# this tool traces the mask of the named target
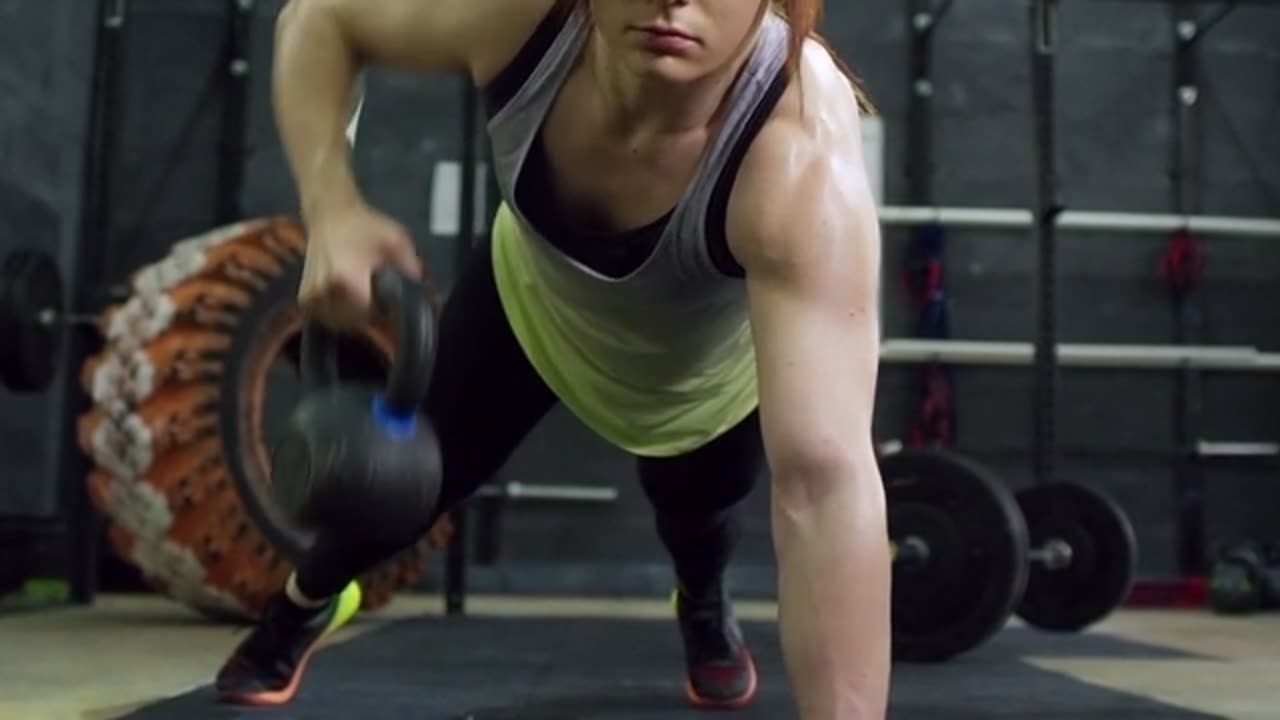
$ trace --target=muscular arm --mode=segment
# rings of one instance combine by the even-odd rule
[[[802,720],[859,720],[885,717],[890,663],[890,572],[884,496],[870,433],[878,365],[878,321],[879,235],[874,205],[862,167],[855,113],[839,119],[824,117],[822,108],[805,108],[815,119],[774,121],[760,134],[744,165],[730,210],[731,244],[746,274],[759,377],[761,419],[772,478],[772,524],[779,569],[779,609],[784,659]],[[825,89],[810,85],[805,94],[821,95]]]
[[[291,0],[281,12],[276,22],[272,91],[274,110],[288,160],[297,183],[304,215],[318,206],[332,206],[354,202],[358,196],[349,162],[346,133],[355,79],[363,65],[375,64],[415,70],[464,72],[481,82],[511,56],[550,8],[554,0]]]

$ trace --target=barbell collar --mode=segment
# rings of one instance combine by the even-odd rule
[[[923,563],[928,561],[931,555],[931,549],[925,540],[916,536],[909,536],[897,542],[894,559],[898,561],[909,563]]]
[[[1045,542],[1043,546],[1030,549],[1028,556],[1032,562],[1037,563],[1050,570],[1061,570],[1071,565],[1074,553],[1070,544],[1060,538],[1051,538]]]
[[[95,326],[101,321],[98,316],[86,314],[69,314],[59,313],[55,308],[47,308],[38,312],[36,318],[38,323],[45,327],[50,327],[74,325]]]

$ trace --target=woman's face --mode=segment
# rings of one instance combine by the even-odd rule
[[[610,60],[638,75],[671,82],[685,82],[698,79],[723,68],[737,56],[767,10],[767,3],[762,0],[588,0],[594,25],[608,47]]]

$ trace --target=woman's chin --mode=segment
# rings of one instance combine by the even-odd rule
[[[637,53],[627,64],[632,73],[648,82],[677,85],[689,83],[707,74],[707,70],[689,59],[668,55],[657,55],[650,53]]]

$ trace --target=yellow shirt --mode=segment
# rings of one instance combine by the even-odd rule
[[[609,279],[577,265],[534,233],[527,232],[505,202],[499,207],[492,228],[493,266],[498,294],[513,333],[536,371],[571,412],[606,440],[627,451],[642,456],[672,456],[697,448],[741,422],[758,404],[754,350],[746,309],[744,281],[730,277],[684,284],[663,262],[666,245],[661,243],[650,261],[626,279]]]

